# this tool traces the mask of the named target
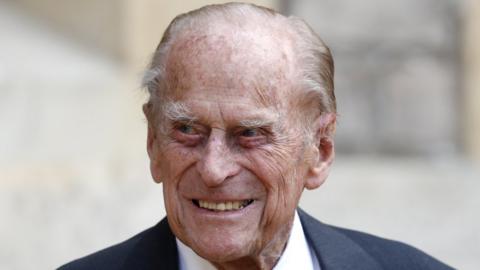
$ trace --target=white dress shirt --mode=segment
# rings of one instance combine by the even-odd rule
[[[293,269],[312,270],[321,270],[315,253],[312,248],[308,243],[305,237],[301,223],[297,212],[295,212],[294,222],[292,228],[285,250],[277,263],[272,270],[289,270]],[[176,240],[179,257],[180,270],[216,270],[216,268],[206,260],[199,256],[191,249],[176,238]]]

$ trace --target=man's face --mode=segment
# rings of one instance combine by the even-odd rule
[[[211,261],[224,262],[262,254],[276,258],[279,254],[268,254],[268,249],[278,253],[277,238],[282,246],[289,233],[294,212],[303,189],[310,167],[307,163],[309,148],[304,142],[303,127],[299,118],[302,109],[293,104],[291,92],[293,77],[289,52],[269,40],[251,40],[244,44],[241,38],[226,37],[221,35],[213,37],[188,37],[175,43],[168,58],[167,76],[174,88],[169,92],[157,124],[149,132],[149,150],[152,173],[156,180],[163,183],[165,204],[169,223],[176,236],[201,256]]]

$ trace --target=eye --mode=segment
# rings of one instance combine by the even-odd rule
[[[194,127],[190,125],[186,124],[181,124],[177,127],[178,128],[176,129],[182,133],[190,135],[196,134]]]
[[[262,145],[266,143],[267,143],[267,137],[265,133],[261,129],[255,128],[249,128],[242,130],[238,133],[238,144],[245,148],[254,148]]]
[[[247,129],[243,130],[240,134],[241,136],[246,137],[254,137],[260,135],[259,131],[256,129]]]
[[[176,141],[185,145],[186,146],[194,146],[201,142],[202,138],[202,133],[198,128],[193,125],[186,123],[178,123],[173,125],[173,129],[171,134],[172,138],[176,140]]]

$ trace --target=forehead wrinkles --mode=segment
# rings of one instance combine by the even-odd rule
[[[223,32],[211,34],[207,33],[198,33],[181,36],[175,41],[167,58],[167,80],[169,84],[168,90],[185,90],[195,87],[233,89],[237,91],[252,91],[245,94],[254,96],[260,104],[269,105],[282,101],[281,96],[285,90],[291,89],[291,84],[295,81],[294,77],[295,63],[290,39],[280,37],[275,33],[267,31],[245,31],[234,34]]]

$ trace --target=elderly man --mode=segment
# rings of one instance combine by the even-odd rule
[[[329,50],[314,32],[300,19],[283,16],[269,9],[247,4],[232,3],[205,7],[176,17],[166,31],[153,57],[151,67],[146,73],[144,82],[150,94],[150,99],[143,107],[148,123],[147,146],[152,176],[156,182],[163,183],[164,197],[167,217],[157,225],[124,242],[68,264],[60,269],[323,269],[452,269],[425,254],[409,246],[358,232],[333,227],[320,223],[297,207],[303,189],[316,189],[325,181],[334,157],[333,134],[335,130],[336,109],[333,88],[333,62]]]

